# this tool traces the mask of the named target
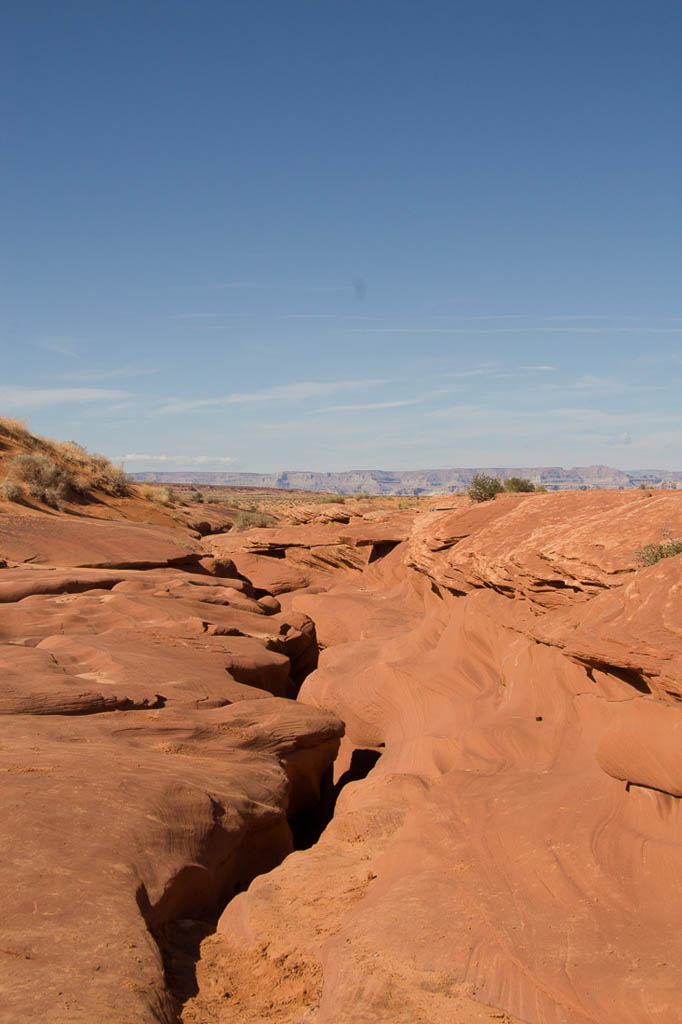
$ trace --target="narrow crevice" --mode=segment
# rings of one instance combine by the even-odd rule
[[[292,830],[296,850],[307,850],[316,844],[334,816],[338,798],[347,784],[366,779],[379,761],[382,751],[374,748],[357,748],[353,752],[349,766],[336,782],[333,781],[333,765],[330,766],[323,777],[320,789],[320,801],[314,808],[303,811],[291,818],[289,823]]]
[[[373,543],[369,557],[368,564],[372,563],[386,556],[398,546],[402,542],[398,540],[387,540]]]
[[[639,670],[615,665],[601,660],[576,657],[572,659],[586,668],[588,677],[591,681],[595,681],[593,674],[594,669],[610,675],[622,681],[631,686],[641,693],[650,694],[651,689],[643,672]]]
[[[206,858],[203,864],[185,864],[166,886],[160,900],[152,905],[145,886],[140,884],[136,896],[138,907],[162,959],[167,997],[171,1002],[173,1024],[180,1024],[185,1003],[198,993],[196,970],[202,941],[216,930],[219,919],[226,906],[236,895],[245,890],[256,877],[274,870],[292,850],[292,837],[285,815],[276,815],[269,828],[256,831],[249,835],[243,848],[234,850],[231,832],[224,828],[225,808],[213,799],[214,826],[206,844]]]
[[[315,846],[333,817],[338,797],[348,783],[365,779],[379,762],[382,751],[378,749],[356,749],[346,770],[335,784],[333,778],[333,763],[325,772],[320,785],[320,800],[314,807],[301,811],[287,820],[283,818],[271,841],[255,843],[263,848],[251,855],[252,840],[249,844],[249,855],[240,855],[243,871],[232,866],[230,888],[214,886],[212,893],[205,888],[207,871],[196,865],[181,872],[167,888],[160,904],[151,907],[145,887],[141,886],[137,894],[138,905],[162,957],[167,988],[174,1010],[176,1024],[181,1024],[184,1005],[198,994],[197,969],[203,940],[216,931],[219,919],[228,903],[239,893],[246,890],[255,877],[273,871],[293,850],[308,850]],[[224,809],[216,803],[214,838],[219,846]]]
[[[185,1004],[198,994],[197,965],[201,958],[201,942],[216,931],[219,919],[231,900],[246,889],[256,877],[273,871],[294,850],[307,849],[315,844],[331,819],[338,794],[350,777],[351,768],[334,786],[332,762],[321,777],[319,803],[287,818],[285,812],[274,813],[268,826],[248,833],[242,846],[234,848],[232,832],[225,825],[226,808],[212,797],[213,826],[206,840],[201,863],[187,864],[167,883],[160,900],[152,905],[145,885],[140,885],[136,895],[139,910],[161,956],[169,1005],[168,1021],[181,1024]],[[317,666],[317,645],[315,641],[313,658],[299,658],[290,679],[293,700],[304,678]],[[355,758],[354,778],[365,777]]]

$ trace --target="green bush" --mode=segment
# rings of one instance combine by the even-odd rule
[[[486,474],[475,474],[471,484],[467,491],[468,496],[475,502],[483,502],[494,499],[496,495],[504,490],[504,486],[502,482],[499,478],[490,476]]]
[[[504,489],[506,492],[517,493],[529,493],[535,491],[535,486],[528,478],[510,477],[504,483]]]
[[[662,540],[658,543],[651,543],[636,551],[635,556],[640,567],[644,567],[652,565],[665,558],[672,557],[682,554],[682,538],[673,539],[669,530],[665,529],[662,535]]]
[[[345,498],[340,495],[324,495],[318,499],[318,503],[332,503],[345,504]]]

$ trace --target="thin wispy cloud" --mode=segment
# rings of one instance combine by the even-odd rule
[[[45,388],[16,386],[0,388],[0,406],[9,409],[27,410],[40,408],[52,405],[75,404],[86,404],[128,398],[129,392],[98,388]]]
[[[324,292],[351,292],[354,288],[353,283],[343,284],[286,283],[278,282],[252,281],[229,281],[203,286],[214,289],[239,290],[272,290],[295,291]]]
[[[40,348],[69,358],[80,359],[81,357],[76,350],[75,345],[70,339],[54,338],[45,338],[38,341],[37,344]]]
[[[311,398],[322,397],[339,392],[365,389],[390,383],[390,378],[373,379],[326,381],[301,381],[250,392],[235,392],[219,397],[195,399],[179,399],[168,402],[159,409],[159,413],[178,413],[201,409],[216,408],[233,405],[245,405],[258,403],[300,401]]]
[[[496,362],[482,363],[479,366],[457,371],[449,371],[442,374],[443,377],[452,378],[470,378],[483,376],[487,376],[499,373],[501,369],[500,364]]]
[[[232,464],[235,460],[231,457],[202,454],[198,455],[176,454],[158,454],[129,453],[115,457],[117,462],[137,462],[168,463],[188,465],[225,464]]]
[[[243,321],[236,323],[222,322],[215,320],[211,321],[203,320],[190,320],[176,323],[176,328],[181,328],[186,330],[223,332],[230,331],[242,331],[249,330],[252,326],[248,323]]]
[[[484,328],[444,327],[401,327],[351,328],[352,333],[411,334],[458,335],[492,335],[542,333],[577,334],[602,334],[606,335],[617,334],[682,334],[682,325],[666,327],[660,326],[625,326],[621,325],[605,326],[530,326]]]
[[[311,320],[317,320],[338,319],[338,314],[326,313],[290,313],[282,315],[282,319]]]
[[[319,408],[310,412],[310,415],[334,412],[348,412],[389,409],[414,405],[423,401],[422,397],[412,399],[380,402],[356,404],[336,405]]]
[[[655,325],[660,322],[665,323],[682,323],[682,316],[635,316],[616,314],[554,314],[520,313],[506,314],[502,313],[468,314],[455,313],[429,314],[418,314],[369,315],[349,314],[343,318],[352,321],[380,322],[445,320],[458,321],[486,321],[531,320],[536,322],[603,321],[633,323],[641,322]]]
[[[235,318],[246,318],[251,314],[245,313],[211,312],[185,312],[187,313],[172,314],[171,319],[176,320],[230,319]]]
[[[612,438],[608,438],[604,440],[604,443],[611,447],[615,447],[628,446],[632,444],[632,436],[629,432],[625,431]]]
[[[133,378],[155,374],[159,372],[157,368],[120,367],[122,368],[107,370],[86,370],[61,373],[52,375],[55,379],[71,381],[100,381]]]
[[[664,385],[656,384],[635,384],[629,381],[611,377],[601,377],[590,374],[585,374],[572,386],[576,389],[588,392],[602,391],[611,394],[635,391],[656,391],[665,390]]]

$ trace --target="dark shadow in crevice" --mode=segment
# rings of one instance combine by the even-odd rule
[[[334,797],[335,802],[343,789],[348,783],[353,782],[360,781],[366,778],[378,762],[381,756],[381,751],[376,749],[370,748],[366,749],[358,748],[353,751],[350,764],[348,768],[339,779],[334,788],[335,792]]]
[[[345,786],[349,783],[363,780],[369,775],[381,757],[381,750],[357,748],[353,752],[350,765],[336,783],[333,782],[333,765],[329,767],[322,780],[320,791],[320,801],[314,808],[301,812],[288,820],[294,840],[295,850],[306,850],[315,845],[334,816],[337,799]]]
[[[597,659],[575,658],[574,660],[586,668],[588,677],[591,681],[595,682],[593,671],[597,670],[613,676],[631,686],[641,693],[650,694],[651,689],[646,680],[644,673],[638,670],[614,665]]]
[[[374,542],[368,560],[368,564],[372,563],[386,556],[399,545],[402,541],[394,540],[386,540],[382,541]]]

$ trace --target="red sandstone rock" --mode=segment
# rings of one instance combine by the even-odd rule
[[[292,596],[291,605],[312,612],[327,648],[298,698],[336,712],[347,722],[344,749],[335,774],[340,783],[376,760],[371,776],[343,789],[333,821],[312,851],[294,854],[229,904],[215,936],[205,941],[199,969],[200,993],[185,1012],[187,1023],[265,1020],[274,1004],[280,1024],[373,1021],[465,1022],[520,1019],[528,1024],[680,1024],[682,1011],[679,977],[682,851],[677,807],[682,786],[679,763],[680,556],[636,573],[634,550],[659,538],[664,527],[681,534],[682,495],[585,494],[501,498],[481,509],[468,506],[417,518],[412,538],[363,573],[341,579],[321,594]]]
[[[2,772],[9,811],[3,859],[9,880],[22,883],[9,901],[2,946],[9,968],[0,1018],[63,1021],[172,1021],[175,1011],[161,968],[164,949],[169,982],[182,970],[182,932],[254,878],[226,907],[215,934],[203,941],[197,992],[182,1011],[185,1024],[416,1022],[423,1024],[681,1024],[680,940],[682,845],[679,825],[682,649],[680,556],[637,571],[635,551],[668,530],[682,535],[682,494],[585,493],[501,497],[481,507],[454,498],[448,510],[408,516],[207,537],[212,554],[264,573],[258,580],[206,574],[221,563],[202,557],[203,573],[178,570],[3,568],[0,592],[0,654],[4,668]],[[294,853],[286,816],[314,803],[342,730],[347,729],[335,767],[336,805],[333,819],[313,848]],[[280,584],[281,603],[262,595],[267,574]],[[306,675],[296,704],[269,694],[294,691]],[[312,617],[324,648],[315,672],[316,645]]]
[[[275,865],[293,846],[287,819],[319,799],[320,778],[335,756],[343,726],[331,714],[271,695],[292,694],[318,658],[314,627],[307,617],[292,612],[282,615],[275,599],[258,598],[247,580],[185,572],[170,563],[188,561],[188,554],[165,532],[136,525],[11,516],[0,519],[0,535],[10,560],[84,564],[165,566],[149,570],[24,567],[4,567],[0,584],[0,775],[3,815],[0,843],[4,900],[0,934],[0,1021],[139,1024],[177,1021],[177,1008],[169,986],[183,919],[208,917],[254,875]]]
[[[60,516],[25,516],[10,514],[0,516],[0,554],[10,562],[63,566],[114,568],[146,568],[163,565],[179,565],[196,563],[201,552],[197,545],[186,537],[161,528],[135,523],[107,521],[82,517],[77,519]]]

